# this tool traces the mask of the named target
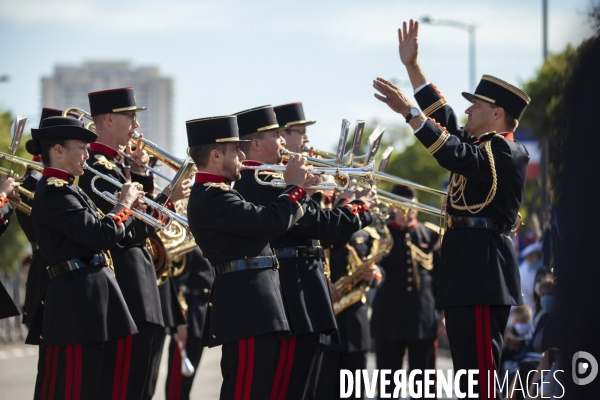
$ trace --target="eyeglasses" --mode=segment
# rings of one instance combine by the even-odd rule
[[[307,135],[307,131],[304,129],[305,130],[292,129],[288,129],[289,132],[296,132],[301,134],[302,135]]]
[[[136,113],[134,112],[130,112],[132,113],[117,113],[124,116],[125,116],[129,118],[133,121],[136,121],[137,119]]]

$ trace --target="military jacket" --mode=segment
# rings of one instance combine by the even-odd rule
[[[346,353],[365,351],[370,350],[370,334],[368,312],[368,305],[360,301],[347,308],[336,316],[338,328],[337,336],[333,336],[331,342],[328,347],[329,350]],[[339,241],[329,246],[330,250],[330,258],[331,280],[334,283],[344,276],[349,274],[348,266],[350,261],[350,251],[355,252],[355,256],[360,259],[367,258],[370,254],[375,238],[370,232],[373,228],[359,230],[354,233],[348,238]],[[362,286],[366,287],[369,284],[362,279],[356,287]]]
[[[42,298],[48,286],[50,279],[46,269],[48,265],[37,245],[31,217],[16,209],[16,215],[20,225],[28,240],[32,245],[32,257],[26,283],[25,301],[22,322],[28,324],[32,322],[34,313]],[[34,193],[38,182],[41,177],[41,173],[35,170],[28,169],[21,186]],[[21,196],[22,202],[31,206],[34,200],[28,199],[24,196]]]
[[[255,257],[273,255],[268,238],[281,236],[298,221],[306,211],[310,201],[304,190],[295,186],[288,186],[275,201],[266,207],[249,203],[220,176],[204,173],[197,173],[188,205],[189,224],[196,241],[205,256],[213,266],[223,262]],[[289,331],[290,327],[287,320],[280,289],[279,272],[276,268],[263,268],[227,273],[216,277],[212,288],[204,331],[203,343],[211,347],[248,337],[274,332]]]
[[[15,315],[19,315],[19,311],[4,287],[0,281],[0,319],[7,318]],[[0,237],[5,230],[8,225],[12,211],[11,205],[7,202],[0,207]]]
[[[112,270],[108,267],[83,267],[63,274],[51,280],[42,306],[43,312],[37,311],[27,341],[29,343],[37,343],[37,339],[43,339],[43,345],[62,345],[104,342],[138,332],[126,305]],[[80,187],[72,184],[74,178],[61,170],[47,168],[36,189],[31,216],[36,237],[43,256],[53,265],[76,258],[83,260],[119,244],[123,245],[131,239],[129,234],[136,224],[134,218],[123,216],[127,209],[121,205],[115,206],[101,218],[95,205]]]
[[[186,264],[183,272],[179,275],[173,278],[179,293],[183,294],[187,307],[186,316],[188,327],[188,337],[202,338],[204,323],[206,315],[207,305],[214,279],[210,263],[203,255],[198,245],[195,250],[185,255],[186,259]]]
[[[146,224],[139,222],[136,226],[134,239],[125,246],[117,245],[110,249],[115,267],[115,275],[135,322],[146,322],[163,325],[164,321],[162,314],[158,289],[156,281],[156,274],[151,256],[146,246],[146,241],[149,236],[155,233],[155,229]],[[105,145],[96,142],[90,145],[90,157],[87,162],[90,167],[123,183],[127,181],[128,173],[132,181],[142,184],[145,192],[152,193],[154,189],[153,176],[129,173],[121,162],[120,156],[116,151]],[[79,179],[79,185],[100,209],[106,214],[113,206],[91,190],[91,182],[95,175],[87,170]],[[97,179],[94,186],[101,192],[106,191],[112,194],[118,189],[104,179]]]
[[[280,259],[280,278],[292,333],[298,335],[315,332],[330,333],[336,329],[330,294],[322,260],[318,258],[293,257]],[[276,249],[280,248],[319,245],[318,240],[334,241],[361,228],[362,224],[368,225],[371,221],[369,212],[365,211],[364,203],[360,201],[330,210],[322,210],[315,201],[311,200],[305,215],[286,233],[270,240],[272,247]],[[242,179],[233,186],[247,201],[259,205],[266,206],[276,200],[282,193],[283,189],[258,184],[255,179],[253,170],[242,171]],[[274,176],[263,176],[267,181]]]
[[[484,204],[495,188],[495,193],[490,202],[478,212],[459,209],[464,206],[461,199],[455,207],[448,198],[446,206],[447,213],[454,216],[481,217],[512,225],[516,223],[519,209],[524,193],[525,177],[529,156],[524,146],[513,139],[512,134],[486,134],[478,140],[457,125],[457,119],[452,109],[433,85],[428,85],[414,95],[420,106],[430,118],[415,135],[433,155],[440,165],[451,172],[451,181],[461,176],[467,180],[463,192],[459,187],[452,190],[463,193],[466,206]],[[473,305],[522,305],[517,257],[512,240],[507,235],[487,229],[462,228],[458,229],[447,229],[442,243],[442,260],[439,272],[439,282],[436,300],[438,308]]]
[[[177,333],[177,327],[183,325],[187,325],[185,316],[177,295],[177,290],[173,278],[169,277],[163,284],[159,286],[159,292],[164,323],[170,333]]]
[[[404,230],[392,221],[388,225],[394,244],[389,254],[381,260],[379,264],[384,274],[384,279],[378,288],[372,305],[371,326],[371,335],[374,339],[385,340],[419,340],[436,338],[437,332],[437,319],[435,307],[435,275],[436,265],[439,265],[439,249],[438,234],[420,223]]]

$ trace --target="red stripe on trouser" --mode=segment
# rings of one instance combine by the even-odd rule
[[[181,369],[181,356],[177,344],[174,354],[171,370],[169,386],[169,396],[167,400],[179,400],[181,384],[181,376],[182,378]]]
[[[236,380],[236,385],[234,399],[237,400],[242,400],[246,362],[246,339],[242,339],[238,341],[238,368]]]
[[[484,339],[483,318],[483,306],[475,306],[475,318],[476,338],[477,354],[479,374],[479,385],[480,399],[487,399],[487,379],[485,375],[486,373],[486,365],[484,348],[484,344],[485,338]]]
[[[82,364],[82,349],[81,345],[77,345],[74,347],[75,353],[75,364],[74,375],[75,381],[74,379],[73,396],[74,400],[80,400],[81,396],[81,386]]]
[[[123,352],[125,344],[125,339],[118,339],[117,346],[117,352],[116,356],[115,369],[113,383],[112,400],[119,400],[119,392],[121,373],[123,358]]]
[[[292,336],[289,340],[288,353],[286,359],[286,363],[284,375],[282,384],[281,389],[279,395],[277,399],[279,400],[283,400],[285,397],[289,383],[294,359],[296,342],[296,337]]]
[[[486,357],[486,378],[488,382],[489,394],[488,398],[495,400],[496,396],[494,386],[494,367],[493,356],[492,343],[491,332],[490,309],[490,305],[484,307],[484,342],[485,344],[484,349]]]
[[[52,371],[51,367],[52,359],[52,346],[46,346],[46,357],[44,369],[43,374],[44,374],[42,386],[41,395],[40,396],[41,400],[47,400],[48,394],[48,387],[50,379],[51,371]]]
[[[124,356],[123,375],[121,383],[120,394],[120,400],[126,400],[127,387],[128,381],[128,377],[130,370],[130,365],[132,346],[133,335],[128,335],[125,339],[125,351]]]
[[[57,378],[58,360],[59,346],[53,346],[52,355],[51,375],[49,392],[48,395],[48,400],[54,400],[56,385]]]
[[[66,352],[66,371],[65,394],[65,400],[72,400],[72,395],[73,373],[73,346],[67,344],[65,354]]]
[[[244,388],[244,395],[243,400],[250,400],[252,388],[253,371],[254,367],[255,343],[255,337],[251,337],[246,340],[248,341],[247,346],[247,361],[245,381]]]
[[[272,387],[271,395],[270,396],[270,400],[276,400],[281,385],[282,377],[285,365],[285,361],[287,356],[287,351],[288,339],[283,339],[280,346],[279,359]]]

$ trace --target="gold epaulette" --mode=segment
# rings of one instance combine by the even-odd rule
[[[228,191],[231,190],[231,186],[226,183],[223,182],[221,183],[207,182],[203,184],[203,186],[207,187],[207,191],[211,189],[209,188],[218,188],[224,191]]]
[[[47,182],[47,186],[64,187],[62,186],[68,185],[68,182],[65,180],[58,178],[54,177],[50,177]]]
[[[112,170],[116,168],[116,164],[108,160],[105,156],[100,154],[96,154],[94,157],[97,161],[92,165],[100,165],[104,167],[108,170]]]

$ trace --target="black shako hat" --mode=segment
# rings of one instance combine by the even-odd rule
[[[39,128],[41,128],[43,120],[50,117],[62,116],[62,111],[55,109],[43,107],[42,111],[39,126]]]
[[[140,107],[136,106],[136,100],[133,87],[129,87],[127,88],[113,89],[109,90],[94,92],[88,94],[90,106],[90,112],[92,116],[100,115],[110,113],[133,112],[144,111],[147,107]]]
[[[282,127],[288,128],[295,125],[302,125],[306,126],[314,124],[316,121],[312,120],[308,121],[306,120],[303,108],[302,102],[298,102],[294,103],[286,104],[274,107],[274,112],[275,112],[278,124]]]
[[[412,199],[416,197],[416,193],[414,189],[410,187],[402,185],[395,185],[392,189],[392,194],[403,197],[408,199]]]
[[[522,90],[498,78],[488,75],[483,75],[480,82],[477,87],[474,94],[466,92],[462,93],[463,97],[470,101],[477,98],[503,108],[505,111],[518,120],[521,118],[526,108],[531,100],[529,96]]]
[[[98,138],[97,134],[85,128],[85,122],[83,121],[68,117],[56,116],[52,116],[42,120],[40,128],[36,129],[31,129],[32,140],[71,140],[69,139],[81,140],[90,143],[95,142]]]
[[[249,140],[239,140],[239,133],[236,115],[221,116],[198,119],[186,121],[186,127],[189,147],[219,143],[229,143],[246,142]]]
[[[254,133],[280,128],[276,115],[271,105],[265,105],[267,106],[258,107],[236,113],[239,129],[239,135],[242,136]]]

